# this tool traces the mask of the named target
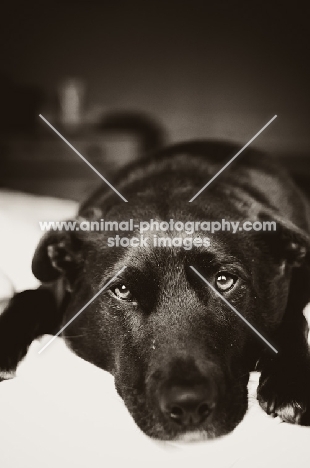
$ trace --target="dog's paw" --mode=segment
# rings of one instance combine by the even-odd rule
[[[271,375],[266,375],[262,374],[257,392],[257,397],[260,405],[266,413],[274,417],[278,416],[285,422],[302,425],[310,425],[310,369],[306,369],[304,373],[296,374],[289,373],[282,375],[276,372]]]
[[[9,380],[14,378],[16,374],[16,372],[15,370],[9,371],[0,370],[0,382],[4,381],[5,380]]]
[[[12,360],[13,353],[11,353],[11,351],[8,352],[4,349],[3,344],[3,340],[2,343],[0,342],[0,382],[13,379],[16,375],[16,370],[18,361],[13,359]],[[1,341],[1,333],[0,335],[0,339]]]

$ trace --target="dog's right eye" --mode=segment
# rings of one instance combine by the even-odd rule
[[[128,289],[126,285],[122,284],[121,285],[117,285],[112,288],[111,287],[111,291],[117,298],[117,299],[125,301],[133,301],[133,296],[129,289]]]

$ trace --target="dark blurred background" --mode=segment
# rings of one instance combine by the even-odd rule
[[[106,176],[112,175],[123,164],[137,155],[143,148],[139,135],[130,129],[122,128],[115,134],[102,124],[111,113],[133,112],[147,115],[165,129],[168,142],[196,138],[216,138],[236,141],[242,146],[274,115],[279,116],[257,140],[255,145],[281,157],[303,186],[310,185],[309,131],[310,117],[310,60],[309,7],[302,2],[265,1],[207,1],[191,0],[115,1],[62,1],[11,3],[1,9],[0,111],[0,186],[36,193],[81,199],[99,179],[47,126],[37,115],[42,114],[86,157]]]

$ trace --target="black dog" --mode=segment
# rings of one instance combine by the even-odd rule
[[[32,340],[46,333],[54,334],[65,324],[125,265],[123,273],[67,327],[62,335],[76,354],[114,375],[116,388],[139,427],[148,435],[162,439],[173,439],[191,431],[199,431],[209,437],[215,437],[232,431],[242,419],[247,409],[247,385],[250,371],[256,367],[261,373],[258,395],[260,405],[269,414],[276,415],[291,423],[310,425],[310,364],[307,337],[308,330],[303,311],[310,298],[309,280],[310,218],[307,202],[284,171],[256,150],[248,149],[203,192],[192,203],[188,201],[240,149],[230,144],[211,142],[193,142],[170,147],[127,167],[113,183],[129,202],[125,202],[107,187],[100,188],[81,208],[76,221],[104,219],[108,221],[137,220],[159,220],[200,221],[205,220],[276,221],[277,232],[222,231],[209,236],[210,246],[194,246],[188,250],[181,247],[107,247],[108,232],[51,232],[44,236],[33,258],[33,272],[42,283],[58,285],[63,291],[58,305],[51,288],[42,287],[35,291],[26,291],[14,297],[0,319],[0,375],[3,379],[12,377],[18,363],[25,355]],[[231,304],[278,350],[277,354],[264,343],[193,270],[192,265]],[[132,231],[113,233],[129,237],[138,235]],[[198,231],[195,235],[205,236],[205,232]]]

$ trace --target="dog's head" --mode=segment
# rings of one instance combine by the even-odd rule
[[[108,246],[107,237],[141,237],[136,231],[108,232],[65,232],[49,234],[43,239],[36,252],[33,263],[34,274],[43,281],[51,281],[60,278],[68,291],[67,305],[63,319],[64,325],[109,281],[108,286],[64,331],[66,341],[78,355],[113,374],[117,389],[139,427],[148,435],[162,439],[175,439],[189,432],[198,431],[211,438],[230,432],[242,419],[247,409],[247,387],[249,372],[260,351],[266,346],[247,324],[235,313],[223,298],[264,336],[268,339],[281,321],[287,304],[293,266],[302,262],[306,251],[301,231],[278,218],[277,233],[259,232],[219,232],[209,236],[210,245],[193,246],[190,250],[182,247],[155,247],[152,241],[147,245],[127,247]],[[130,204],[117,204],[104,215],[105,221],[140,220],[196,220],[240,219],[242,206],[229,197],[223,207],[222,195],[209,191],[207,199],[198,204],[184,204],[188,197],[185,191],[176,205],[151,202],[146,203],[141,190],[137,199],[132,198]],[[251,214],[257,219],[270,215],[258,209]],[[197,275],[196,270],[212,285],[222,298]],[[206,233],[199,230],[189,237],[206,237]],[[102,218],[100,210],[93,210],[93,220]],[[180,236],[180,232],[169,232],[170,237]],[[143,236],[152,238],[154,233],[146,232]]]

